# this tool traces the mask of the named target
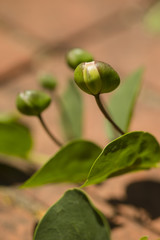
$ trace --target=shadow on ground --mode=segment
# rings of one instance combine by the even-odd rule
[[[22,169],[19,167],[14,166],[7,164],[9,163],[0,162],[0,185],[3,186],[9,186],[23,183],[25,181],[35,172],[35,168],[23,169]]]
[[[130,205],[140,209],[144,209],[150,218],[153,220],[159,217],[160,217],[160,183],[158,182],[148,180],[144,181],[134,182],[128,185],[126,189],[126,198],[124,199],[110,199],[106,201],[108,202],[115,207],[118,207],[119,203],[120,204]]]

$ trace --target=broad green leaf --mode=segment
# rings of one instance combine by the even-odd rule
[[[61,150],[55,154],[53,158],[52,158],[23,185],[23,187],[31,187],[38,186],[50,183],[61,182],[66,182],[81,183],[85,180],[92,165],[94,161],[100,153],[101,151],[100,147],[99,147],[93,143],[88,141],[78,140],[76,140],[61,148]]]
[[[62,198],[54,205],[50,208],[37,227],[34,236],[34,240],[73,240],[110,240],[109,226],[104,217],[92,204],[89,200],[87,196],[81,191],[77,189],[73,189],[66,192]]]
[[[145,26],[150,32],[155,33],[160,33],[160,3],[158,0],[158,2],[154,4],[152,8],[151,7],[145,16],[144,19],[144,24]]]
[[[113,141],[107,145],[99,156],[95,161],[89,173],[87,181],[85,182],[83,186],[87,186],[87,185],[99,183],[107,178],[123,174],[128,172],[145,169],[148,169],[152,167],[157,167],[160,160],[160,145],[152,135],[148,133],[142,132],[131,132],[120,137]]]
[[[12,115],[8,114],[4,114],[0,115],[0,153],[3,154],[14,156],[22,157],[23,158],[27,158],[28,156],[28,154],[32,147],[32,139],[30,131],[26,126],[19,122],[17,118]]]
[[[149,237],[145,236],[141,238],[139,239],[141,240],[148,240],[148,238]]]
[[[60,100],[60,104],[62,128],[64,136],[66,139],[67,140],[71,140],[76,138],[80,138],[82,135],[82,115],[83,109],[82,102],[82,98],[80,92],[76,86],[73,80],[70,80],[68,83],[67,89],[66,90],[62,96],[62,97]]]
[[[114,92],[108,103],[108,109],[113,119],[121,129],[125,132],[129,131],[128,130],[131,119],[136,101],[140,88],[142,79],[143,71],[142,69],[138,69],[125,80],[121,83],[120,87],[116,90]],[[108,135],[110,139],[114,139],[115,137],[114,136],[118,137],[120,135],[116,135],[115,131],[111,125],[107,122],[108,124]]]

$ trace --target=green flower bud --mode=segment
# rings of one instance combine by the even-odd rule
[[[80,89],[89,94],[93,95],[97,95],[101,93],[105,93],[110,92],[117,88],[120,82],[120,80],[119,76],[115,70],[109,65],[103,62],[97,61],[91,61],[93,62],[83,63],[79,64],[75,70],[74,75],[74,79],[76,83],[80,88]]]
[[[38,81],[39,80],[40,85],[44,88],[48,90],[53,90],[55,89],[57,85],[57,81],[55,77],[50,74],[43,74],[39,77]]]
[[[16,101],[16,105],[19,111],[24,114],[27,115],[37,116],[41,114],[41,112],[45,110],[49,105],[51,101],[51,99],[49,95],[45,93],[35,90],[27,90],[27,91],[20,93],[17,97]]]
[[[80,63],[85,62],[89,62],[94,60],[91,54],[84,50],[79,48],[75,48],[73,49],[72,49],[68,52],[66,56],[66,60],[69,66],[73,69],[75,69]]]

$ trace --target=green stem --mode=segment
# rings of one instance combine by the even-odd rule
[[[101,111],[105,117],[107,120],[108,118],[108,120],[114,127],[121,135],[125,134],[124,131],[121,130],[113,120],[108,113],[104,107],[100,98],[99,94],[95,96],[95,99],[98,106]]]
[[[51,139],[52,139],[60,148],[63,144],[58,140],[57,139],[50,131],[44,121],[41,115],[38,116],[38,117],[44,129]]]

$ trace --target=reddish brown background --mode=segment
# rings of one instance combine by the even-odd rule
[[[66,85],[66,77],[72,76],[72,71],[67,68],[64,57],[67,50],[73,47],[81,47],[91,52],[97,60],[108,62],[118,71],[122,79],[142,65],[145,69],[142,91],[138,101],[130,130],[139,130],[150,131],[160,142],[160,132],[159,128],[160,120],[160,34],[152,34],[144,27],[143,20],[148,10],[155,1],[147,0],[118,0],[102,0],[98,1],[94,0],[68,1],[61,0],[57,1],[51,0],[0,0],[0,111],[15,111],[15,98],[18,92],[25,89],[37,88],[36,79],[39,72],[46,71],[53,73],[60,81],[60,93]],[[160,212],[159,208],[160,190],[160,171],[158,169],[116,178],[108,181],[99,187],[91,186],[86,189],[96,205],[107,215],[113,228],[112,235],[113,240],[137,240],[144,235],[148,235],[153,240],[160,237]],[[28,190],[21,190],[14,186],[0,186],[0,240],[26,240],[31,240],[34,224],[37,218],[43,214],[44,210],[58,199],[70,185],[61,184]],[[84,135],[87,139],[91,139],[104,146],[107,141],[103,126],[103,116],[94,113],[97,109],[92,97],[84,95],[85,104],[84,129]],[[51,155],[58,150],[55,146],[37,123],[37,120],[24,117],[24,121],[29,123],[35,138],[35,150],[44,153]],[[44,115],[49,124],[53,126],[55,134],[59,135],[58,119],[56,110],[53,105]]]

